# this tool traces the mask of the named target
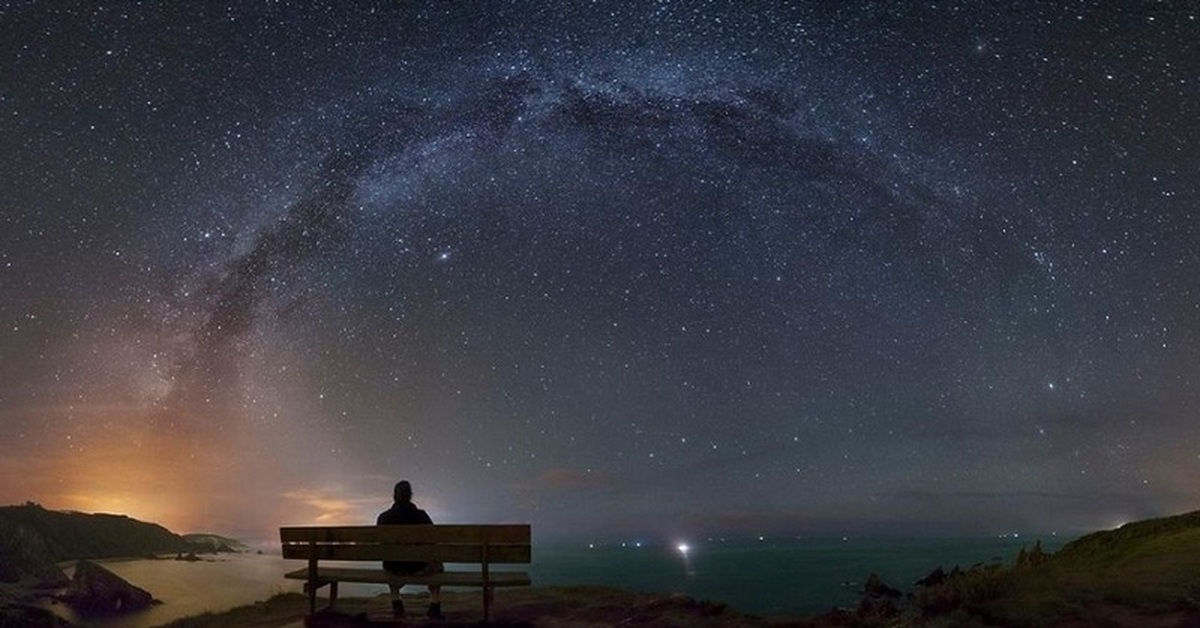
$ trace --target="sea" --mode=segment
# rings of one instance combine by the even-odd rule
[[[1019,550],[1039,540],[1046,551],[1054,551],[1070,539],[1052,535],[1033,537],[1008,535],[1000,537],[941,539],[841,538],[827,539],[770,538],[725,539],[664,543],[633,540],[603,543],[580,541],[535,542],[533,563],[527,567],[535,586],[602,585],[621,587],[640,592],[683,595],[726,604],[736,610],[759,615],[809,615],[858,604],[866,577],[873,572],[889,585],[904,591],[935,568],[997,563],[1011,564]],[[220,554],[195,562],[160,559],[101,561],[110,571],[149,591],[163,603],[140,613],[102,620],[75,617],[61,605],[54,606],[56,612],[81,624],[106,628],[150,628],[183,617],[245,605],[284,592],[301,591],[301,582],[283,579],[282,573],[302,567],[302,562],[279,557],[278,546],[263,546],[262,553]],[[387,592],[383,585],[342,584],[340,596],[374,596]]]

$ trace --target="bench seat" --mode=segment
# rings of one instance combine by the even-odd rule
[[[317,576],[318,582],[341,582],[375,584],[401,583],[407,585],[423,585],[436,584],[449,587],[481,587],[485,585],[481,572],[477,571],[449,571],[426,575],[408,575],[398,576],[379,569],[319,566]],[[528,573],[513,571],[490,571],[487,584],[495,587],[518,586],[529,586],[533,583]],[[309,574],[307,567],[284,574],[286,579],[308,580]]]

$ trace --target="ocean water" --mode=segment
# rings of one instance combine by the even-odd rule
[[[893,587],[910,591],[913,582],[939,566],[947,568],[995,562],[1011,564],[1020,548],[1032,545],[1035,538],[1000,537],[963,539],[792,539],[713,540],[690,543],[685,549],[676,544],[626,543],[598,545],[556,544],[536,548],[532,576],[536,584],[587,584],[618,585],[638,591],[685,594],[693,598],[723,602],[739,610],[755,614],[809,615],[859,603],[863,583],[872,571]],[[1050,536],[1040,539],[1046,552],[1059,548],[1067,539]]]
[[[889,585],[904,590],[935,567],[969,566],[979,563],[1012,562],[1021,547],[1032,545],[1034,537],[961,539],[783,539],[711,540],[691,542],[685,549],[676,544],[637,542],[594,544],[583,542],[534,542],[534,561],[528,568],[536,586],[575,585],[609,585],[643,592],[687,595],[694,598],[722,602],[740,611],[763,615],[779,614],[806,615],[857,604],[867,575],[874,571]],[[137,614],[102,621],[90,620],[86,624],[108,628],[151,628],[178,618],[252,603],[282,592],[301,590],[301,582],[283,579],[282,573],[302,567],[304,563],[266,554],[220,555],[198,563],[169,560],[137,560],[104,562],[105,566],[127,580],[149,591],[164,604]],[[372,596],[387,592],[384,585],[341,585],[341,596]],[[1044,549],[1051,552],[1070,539],[1040,537]],[[71,619],[70,611],[57,604],[56,610]]]
[[[282,578],[283,572],[303,566],[297,561],[284,560],[280,555],[262,554],[218,554],[196,562],[146,559],[109,561],[96,561],[125,580],[148,591],[162,603],[144,611],[104,619],[77,616],[67,607],[61,604],[51,605],[54,612],[77,624],[102,628],[148,628],[161,625],[179,618],[228,609],[266,599],[281,592],[302,591],[302,582]]]

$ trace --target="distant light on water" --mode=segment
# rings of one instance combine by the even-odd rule
[[[832,607],[855,607],[860,601],[865,574],[876,571],[888,582],[907,585],[929,574],[936,565],[988,564],[992,557],[1014,558],[1029,532],[1023,530],[1021,539],[999,538],[997,534],[974,538],[931,538],[902,539],[842,536],[797,539],[767,536],[761,543],[756,535],[724,540],[681,532],[643,540],[642,549],[634,549],[633,539],[589,540],[579,543],[547,544],[530,570],[535,582],[548,586],[592,585],[617,586],[644,593],[679,593],[693,598],[723,602],[740,611],[758,614],[808,615],[826,612]],[[1062,534],[1058,539],[1042,538],[1042,549],[1052,553],[1062,546]],[[737,577],[752,572],[756,578]]]

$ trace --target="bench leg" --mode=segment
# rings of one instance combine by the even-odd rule
[[[330,585],[329,610],[333,610],[336,604],[338,596],[338,581],[332,581]]]
[[[316,558],[309,558],[307,567],[308,575],[306,587],[309,595],[309,615],[315,614],[316,608],[316,597],[319,586],[317,577],[318,575],[318,562]]]
[[[493,599],[493,587],[489,586],[483,586],[483,606],[484,622],[487,623],[490,619],[490,609]]]

